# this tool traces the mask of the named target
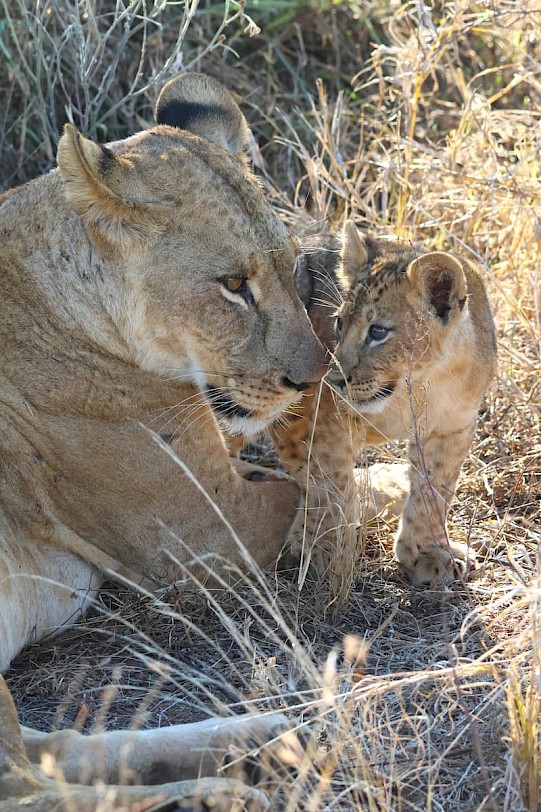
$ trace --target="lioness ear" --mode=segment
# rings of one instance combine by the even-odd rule
[[[408,268],[407,275],[414,286],[423,297],[431,309],[443,324],[447,324],[453,315],[463,310],[467,296],[467,285],[463,269],[459,261],[449,254],[444,252],[431,252],[421,256],[412,262]]]
[[[177,127],[191,132],[219,145],[237,157],[247,159],[246,151],[250,136],[249,127],[240,109],[229,93],[221,84],[210,77],[199,73],[185,73],[169,81],[162,90],[157,101],[155,116],[157,124]]]
[[[57,161],[66,186],[68,198],[75,209],[80,215],[84,215],[92,206],[105,201],[114,202],[116,196],[111,187],[114,176],[121,168],[121,161],[105,146],[101,146],[83,137],[79,131],[71,124],[66,124],[58,146]]]
[[[338,276],[343,288],[347,291],[368,265],[369,257],[367,245],[364,236],[360,233],[352,220],[348,220],[345,224],[343,232],[343,245],[341,255],[342,262],[338,270]]]
[[[121,197],[120,188],[129,188],[130,161],[116,155],[106,146],[99,145],[83,137],[79,131],[71,124],[66,124],[58,147],[57,162],[65,184],[66,196],[75,210],[94,233],[98,232],[111,243],[127,245],[135,236],[147,235],[154,230],[151,222],[145,214],[144,209]]]

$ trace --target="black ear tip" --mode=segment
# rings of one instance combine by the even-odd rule
[[[158,100],[155,111],[155,118],[156,124],[160,125],[175,126],[175,121],[177,117],[176,112],[174,108],[178,105],[178,102],[174,101],[160,103]]]
[[[211,117],[221,116],[233,110],[238,110],[238,116],[242,115],[226,88],[213,78],[204,74],[188,72],[179,75],[170,80],[162,89],[157,100],[155,112],[156,123],[189,130],[191,122],[198,121]]]
[[[108,174],[112,170],[116,163],[116,159],[113,152],[105,145],[100,145],[101,150],[101,154],[99,163],[99,167],[102,174]]]
[[[244,158],[249,137],[249,128],[240,109],[226,88],[213,78],[202,74],[184,73],[169,81],[161,91],[156,105],[155,116],[158,125],[165,125],[188,131],[219,145],[237,157]]]
[[[156,121],[158,125],[165,125],[182,129],[189,129],[195,121],[212,117],[224,112],[215,106],[190,101],[181,99],[164,99],[160,104],[159,100],[156,110]]]

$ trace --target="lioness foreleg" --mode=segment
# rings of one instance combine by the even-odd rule
[[[118,731],[97,736],[85,736],[73,731],[46,734],[20,728],[10,692],[0,675],[0,812],[11,812],[17,803],[34,812],[94,812],[98,809],[108,812],[137,812],[178,809],[193,812],[260,812],[269,808],[268,796],[235,777],[216,777],[218,768],[227,755],[233,753],[237,769],[232,773],[254,783],[264,777],[259,766],[272,765],[272,760],[248,760],[244,771],[242,753],[248,756],[250,751],[266,753],[270,742],[271,754],[279,754],[280,744],[293,737],[302,755],[302,745],[282,715],[234,717],[150,731]],[[69,783],[69,779],[86,781],[90,785]],[[143,777],[147,785],[130,785]],[[112,776],[117,784],[105,783]],[[295,751],[287,741],[288,752]],[[208,770],[213,776],[204,777]]]
[[[29,759],[37,765],[52,764],[53,775],[60,775],[66,782],[87,785],[100,781],[110,784],[133,783],[151,785],[211,776],[233,773],[235,777],[249,783],[258,783],[263,777],[263,766],[270,763],[270,755],[281,747],[282,738],[295,736],[286,717],[280,713],[232,716],[227,718],[211,718],[202,721],[148,730],[122,730],[86,735],[70,730],[45,733],[21,727],[24,745]],[[254,761],[255,753],[266,756]],[[226,765],[234,763],[231,770]]]

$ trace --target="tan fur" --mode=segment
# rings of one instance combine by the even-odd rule
[[[345,296],[337,314],[342,321],[330,371],[320,388],[312,390],[296,410],[299,415],[289,426],[276,429],[273,435],[279,451],[294,476],[307,491],[307,510],[298,517],[289,540],[295,545],[308,540],[324,551],[327,564],[338,579],[351,570],[358,551],[349,534],[347,544],[340,546],[340,533],[360,520],[359,489],[351,473],[363,445],[402,439],[409,440],[410,482],[395,542],[395,555],[413,584],[444,582],[454,577],[457,569],[465,572],[470,554],[465,545],[447,540],[446,519],[458,475],[472,438],[479,403],[495,371],[496,347],[492,318],[480,273],[471,261],[441,252],[426,252],[402,242],[364,239],[350,222],[345,229],[341,264],[337,265],[335,246],[323,253],[319,246],[311,264],[319,262],[318,285],[310,311],[322,319],[322,300],[331,280],[339,277]],[[371,324],[391,328],[382,342],[370,337]],[[376,474],[388,478],[382,488],[375,482],[379,501],[390,493],[388,470]],[[398,475],[396,489],[398,498],[405,492]],[[333,308],[327,308],[327,328]]]
[[[27,642],[73,620],[95,593],[105,569],[151,586],[172,584],[196,558],[200,578],[221,562],[271,564],[276,560],[298,507],[299,489],[293,480],[268,474],[263,482],[251,482],[249,470],[239,473],[232,467],[216,417],[245,434],[259,430],[297,398],[305,384],[321,378],[323,353],[296,292],[292,272],[297,247],[267,203],[241,155],[249,131],[243,117],[225,89],[205,76],[185,75],[167,85],[157,107],[158,126],[108,147],[97,146],[68,124],[58,150],[59,169],[5,196],[0,214],[0,671]],[[96,808],[96,791],[66,790],[29,766],[5,683],[0,682],[0,700],[4,709],[0,731],[0,810],[6,797],[29,797],[30,809],[74,808]],[[242,741],[272,737],[275,717],[226,720],[218,738],[207,737],[202,753],[192,754],[202,741],[197,726],[174,728],[165,753],[150,735],[139,733],[129,770],[145,779],[157,757],[167,778],[197,777],[207,752],[232,735]],[[194,782],[158,790],[119,790],[110,808],[127,808],[146,797],[194,797]],[[216,809],[229,809],[239,784],[221,784],[200,789],[218,796]],[[82,737],[76,748],[82,762],[95,758],[96,743]],[[111,766],[128,733],[103,742]],[[230,277],[244,280],[241,295],[226,288]],[[114,767],[105,779],[116,783],[123,778]],[[40,743],[40,752],[48,752],[48,737]],[[70,778],[79,769],[70,760]],[[263,806],[255,793],[254,809]],[[163,436],[158,445],[151,432]]]

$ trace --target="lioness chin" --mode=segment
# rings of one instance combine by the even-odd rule
[[[156,126],[123,141],[100,147],[67,124],[57,152],[59,169],[6,195],[0,210],[0,671],[28,643],[74,620],[98,589],[104,570],[155,586],[181,579],[195,560],[199,577],[218,570],[223,559],[230,565],[269,564],[276,560],[294,518],[300,493],[294,480],[268,475],[262,483],[241,477],[232,466],[216,419],[227,417],[235,430],[250,434],[271,422],[323,373],[324,354],[293,284],[296,244],[269,205],[247,166],[244,152],[249,133],[244,117],[228,93],[210,78],[193,74],[173,79],[162,91],[156,109]],[[212,808],[230,810],[235,797],[262,809],[265,797],[232,780],[177,781],[215,773],[221,753],[231,740],[248,750],[275,736],[282,717],[240,717],[218,723],[170,728],[164,736],[123,731],[98,738],[21,733],[7,687],[0,677],[0,809],[9,809],[14,797],[33,809],[149,808],[160,799],[213,799]],[[130,775],[162,786],[101,791],[60,785],[30,763],[48,753],[71,780],[121,782],[121,761]],[[90,768],[102,749],[108,769],[103,777]],[[154,431],[172,447],[170,455],[153,440]]]

